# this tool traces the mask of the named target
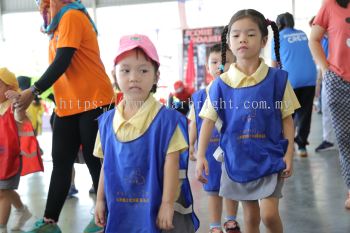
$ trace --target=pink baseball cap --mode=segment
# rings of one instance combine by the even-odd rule
[[[129,35],[121,37],[117,54],[114,60],[114,65],[116,65],[120,56],[121,55],[126,52],[138,47],[142,49],[148,57],[154,61],[159,65],[160,65],[158,54],[156,49],[154,45],[151,41],[147,36],[138,34],[133,34],[135,35]]]

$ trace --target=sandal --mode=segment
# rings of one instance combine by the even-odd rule
[[[226,233],[241,233],[239,225],[237,221],[233,220],[229,220],[224,223],[224,228]]]

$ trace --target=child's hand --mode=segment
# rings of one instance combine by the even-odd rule
[[[104,227],[106,224],[106,206],[105,201],[101,200],[97,200],[96,202],[95,211],[95,224],[100,227]]]
[[[282,178],[287,178],[291,176],[293,172],[293,158],[292,156],[288,156],[286,155],[283,159],[286,164],[286,167],[283,171],[281,175]]]
[[[162,203],[159,210],[156,223],[159,229],[166,230],[170,230],[174,228],[173,222],[174,210],[174,203],[166,203],[162,202]]]
[[[13,91],[7,91],[5,94],[6,98],[9,99],[14,99],[14,107],[19,110],[21,111],[25,111],[32,102],[34,100],[34,96],[31,91],[30,89],[26,89],[19,94],[18,92],[16,97]]]
[[[203,175],[203,169],[208,177],[209,173],[209,170],[208,163],[206,158],[203,158],[199,156],[198,157],[196,164],[196,169],[195,171],[196,175],[196,179],[202,183],[206,183],[209,181]]]
[[[196,161],[196,157],[194,156],[194,152],[195,150],[193,145],[190,145],[189,148],[189,157],[191,161]]]
[[[16,103],[14,102],[20,97],[20,93],[16,92],[18,91],[11,90],[9,90],[5,92],[5,95],[7,99],[9,99],[12,103]]]

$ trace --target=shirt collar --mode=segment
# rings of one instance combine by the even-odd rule
[[[228,71],[228,75],[231,79],[233,86],[235,87],[239,86],[241,82],[245,79],[249,78],[253,78],[256,82],[257,83],[261,82],[264,79],[268,72],[268,67],[264,61],[264,59],[262,58],[260,58],[260,64],[256,71],[251,75],[250,76],[246,74],[241,71],[236,67],[236,63],[230,65],[230,67]]]
[[[131,124],[131,125],[139,130],[143,130],[143,125],[145,122],[144,120],[151,111],[151,109],[155,107],[158,103],[160,105],[153,96],[151,93],[138,111],[133,117],[128,120],[126,120],[123,116],[125,100],[122,100],[117,106],[117,108],[115,112],[114,123],[113,125],[115,126],[114,131],[116,132],[125,124]]]

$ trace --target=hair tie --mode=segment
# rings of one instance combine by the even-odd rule
[[[272,21],[268,19],[265,20],[267,25],[271,25],[271,23]]]
[[[222,64],[219,66],[219,69],[223,74],[224,70],[224,65]]]

